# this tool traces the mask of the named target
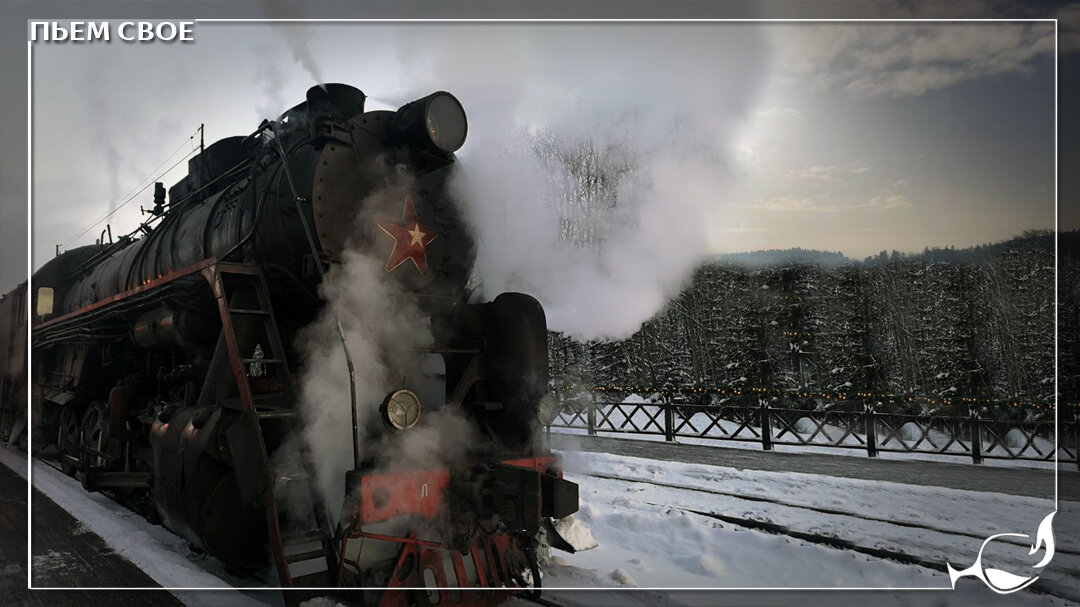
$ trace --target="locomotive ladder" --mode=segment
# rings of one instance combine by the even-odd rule
[[[336,579],[338,566],[333,534],[321,496],[314,484],[314,470],[306,449],[300,449],[301,471],[274,468],[266,448],[265,435],[281,437],[289,426],[298,429],[300,419],[285,352],[277,327],[263,272],[259,266],[219,262],[202,270],[217,301],[223,328],[218,347],[226,346],[231,369],[239,394],[239,402],[226,400],[223,406],[241,409],[241,415],[228,431],[242,501],[265,508],[269,544],[281,587],[292,587],[310,581],[319,586],[326,586],[325,579]],[[266,394],[254,394],[249,376],[264,376],[276,381],[277,391]],[[306,525],[295,524],[297,493],[312,505]],[[264,344],[252,345],[253,339],[265,338],[270,353],[260,352]]]

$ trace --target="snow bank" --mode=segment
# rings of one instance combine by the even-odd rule
[[[740,470],[696,464],[664,462],[598,453],[564,452],[565,476],[581,486],[581,508],[577,516],[589,527],[599,546],[591,551],[562,556],[568,567],[553,567],[545,584],[549,587],[617,584],[654,588],[950,588],[949,576],[936,570],[907,565],[749,529],[690,512],[713,512],[781,524],[803,532],[846,538],[864,546],[886,549],[929,560],[964,567],[973,561],[985,536],[1005,532],[1033,534],[1038,521],[1055,507],[1052,501],[1008,495],[803,474]],[[1078,539],[1059,529],[1058,545],[1074,554],[1059,553],[1043,577],[1069,586],[1080,568]],[[1004,544],[996,562],[1015,572],[1026,563],[1028,547]],[[1024,592],[1005,604],[1034,605],[1065,605],[1069,602]],[[683,489],[598,478],[589,474],[614,475],[687,487]],[[742,500],[700,490],[775,499],[781,504]],[[1080,516],[1080,503],[1062,502],[1063,519]],[[981,583],[963,581],[959,589],[981,596]],[[594,578],[575,571],[565,575],[569,566],[590,571]],[[833,510],[842,514],[821,513],[801,506]],[[622,571],[634,582],[620,583]]]
[[[559,535],[578,552],[594,548],[598,545],[590,530],[582,524],[573,514],[564,518],[560,519],[554,521],[554,526]]]

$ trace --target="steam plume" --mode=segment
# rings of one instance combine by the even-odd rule
[[[725,207],[738,184],[731,168],[733,139],[758,89],[766,57],[759,30],[747,27],[654,25],[635,27],[611,25],[440,29],[416,38],[421,43],[401,56],[402,72],[421,82],[415,92],[445,89],[460,97],[469,115],[469,141],[459,155],[462,164],[454,187],[476,229],[479,243],[477,268],[487,298],[508,290],[524,291],[539,298],[546,308],[550,328],[586,338],[627,336],[663,307],[714,243],[714,228],[725,222]],[[647,82],[637,77],[642,71],[660,76]]]
[[[429,317],[417,306],[417,300],[385,271],[385,250],[354,244],[342,255],[342,263],[330,268],[320,289],[327,305],[318,319],[296,337],[304,359],[300,393],[305,417],[304,439],[317,466],[317,483],[333,516],[344,495],[345,472],[352,469],[352,431],[349,377],[337,331],[337,322],[341,322],[355,370],[360,455],[365,464],[374,464],[389,472],[451,466],[461,460],[468,445],[474,444],[474,429],[460,408],[442,407],[445,395],[440,354],[423,354],[421,350],[434,344]],[[377,409],[391,391],[407,387],[419,395],[423,409],[421,423],[406,432],[393,433],[384,428]],[[372,210],[380,207],[376,200],[389,195],[396,203],[404,186],[398,184],[365,200],[356,219],[358,234],[373,221]]]
[[[344,253],[343,262],[330,270],[321,288],[328,305],[318,320],[303,331],[298,340],[304,353],[304,373],[301,390],[306,421],[305,434],[317,467],[318,484],[330,506],[340,504],[344,494],[344,478],[352,463],[352,425],[349,404],[350,385],[343,352],[338,340],[335,316],[342,324],[356,371],[359,435],[362,441],[378,436],[378,406],[389,392],[402,386],[402,370],[408,368],[417,348],[431,343],[430,328],[426,319],[412,302],[396,293],[387,282],[385,272],[378,261],[354,250]],[[362,456],[369,455],[370,444],[362,444]]]

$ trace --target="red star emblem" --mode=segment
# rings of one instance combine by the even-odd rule
[[[411,196],[407,195],[404,202],[403,219],[401,225],[380,219],[376,220],[376,225],[394,240],[394,246],[386,263],[385,270],[391,272],[408,260],[412,261],[422,275],[426,274],[427,269],[426,252],[426,246],[438,235],[432,231],[426,229],[418,223],[415,208]]]

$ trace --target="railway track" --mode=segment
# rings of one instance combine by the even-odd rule
[[[747,529],[782,535],[810,543],[854,552],[947,573],[946,560],[940,555],[917,554],[895,548],[889,540],[872,547],[835,535],[796,528],[776,522],[766,517],[760,518],[742,516],[712,508],[690,507],[685,505],[642,500],[646,504],[710,518]],[[721,496],[746,504],[767,504],[775,508],[809,511],[827,517],[840,517],[856,519],[903,530],[917,530],[949,536],[985,540],[987,536],[970,532],[944,529],[936,526],[908,521],[899,521],[848,510],[788,502],[774,498],[692,486],[650,479],[595,473],[577,473],[584,476],[600,479],[649,485],[669,490]],[[1031,586],[1032,590],[1073,601],[1080,601],[1080,593],[1069,584],[1043,576]],[[1080,578],[1080,568],[1059,566],[1051,568],[1065,580]],[[1057,546],[1055,552],[1059,555],[1080,556],[1077,550]],[[1014,540],[1010,543],[1028,548],[1030,543]]]
[[[925,524],[872,516],[847,510],[793,503],[771,497],[740,494],[733,492],[696,487],[674,483],[668,483],[654,480],[593,473],[579,473],[585,476],[604,479],[648,484],[666,488],[698,492],[738,499],[743,501],[767,503],[784,507],[810,511],[823,514],[840,516],[896,526],[929,531],[950,535],[967,537],[981,541],[985,539],[985,535],[959,530],[953,530]],[[1080,552],[1059,546],[1055,549],[1057,553],[1080,556]],[[1025,542],[1009,538],[1000,540],[1020,546],[1026,546]]]

